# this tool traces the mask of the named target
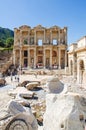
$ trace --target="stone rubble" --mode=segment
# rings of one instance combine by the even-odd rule
[[[26,98],[24,97],[29,98],[30,98],[34,96],[35,93],[31,91],[29,91],[24,87],[17,87],[17,88],[8,92],[9,95],[12,96],[16,97],[17,95],[17,98]]]
[[[76,92],[73,87],[74,86],[70,86],[66,88],[67,91],[62,90],[65,92],[58,91],[60,90],[60,87],[62,87],[62,84],[58,82],[58,84],[57,85],[58,77],[56,81],[56,77],[52,78],[54,79],[48,80],[50,81],[48,85],[48,88],[52,88],[49,90],[51,90],[49,94],[46,95],[46,111],[44,115],[43,122],[43,130],[58,130],[56,129],[61,130],[77,130],[78,127],[78,130],[85,130],[86,126],[86,94],[84,90],[82,95],[82,92],[81,94],[78,88],[77,87]],[[59,88],[58,86],[59,84]],[[56,94],[55,92],[56,90]],[[52,82],[53,81],[55,82]],[[58,93],[59,92],[59,95]]]
[[[27,83],[26,82],[24,87],[21,87],[21,86],[9,92],[9,94],[14,96],[15,99],[12,99],[12,101],[14,100],[20,104],[21,105],[31,107],[31,110],[33,114],[37,120],[38,126],[38,130],[58,130],[56,129],[63,130],[75,130],[77,129],[77,125],[80,127],[79,130],[83,130],[85,129],[86,115],[86,109],[85,105],[86,101],[86,90],[80,86],[79,87],[75,81],[74,81],[73,77],[62,76],[62,74],[60,77],[56,75],[53,75],[47,79],[45,77],[38,79],[39,76],[34,80],[33,85],[36,81],[36,80],[40,81],[40,85],[37,87],[41,87],[43,89],[36,90],[32,89],[34,90],[30,91],[31,93],[35,93],[34,97],[30,98],[29,97],[30,96],[29,89],[28,91],[25,87]],[[26,95],[23,89],[27,90]],[[28,94],[28,99],[27,96],[26,96]],[[26,79],[25,79],[26,81],[28,80]],[[32,82],[33,81],[29,82],[32,83]],[[6,124],[8,122],[7,120]],[[25,130],[27,130],[26,127]],[[3,112],[2,115],[3,117]],[[44,93],[46,94],[43,94]]]
[[[13,100],[8,103],[6,111],[7,113],[4,112],[4,116],[2,117],[1,115],[0,120],[0,130],[14,130],[12,129],[19,130],[17,129],[26,130],[38,130],[38,124],[36,119],[32,113],[31,110],[31,108],[27,107],[24,106],[14,100]]]

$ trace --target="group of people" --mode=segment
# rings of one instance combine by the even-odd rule
[[[14,82],[15,81],[19,82],[19,76],[16,75],[14,76],[11,75],[11,82],[12,82],[14,78]]]

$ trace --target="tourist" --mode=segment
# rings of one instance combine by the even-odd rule
[[[15,82],[16,80],[16,75],[15,77]]]
[[[11,83],[13,81],[13,77],[11,75]]]
[[[19,77],[17,77],[18,83],[19,81]]]

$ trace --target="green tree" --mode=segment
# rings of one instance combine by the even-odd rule
[[[12,46],[14,42],[14,38],[12,37],[10,37],[6,39],[6,47],[11,47]]]
[[[5,47],[5,46],[4,42],[0,39],[0,47]]]

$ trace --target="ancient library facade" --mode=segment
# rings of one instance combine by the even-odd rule
[[[14,29],[14,42],[13,57],[13,61],[14,65],[19,65],[20,67],[37,68],[47,68],[64,69],[67,65],[67,27],[61,28],[57,26],[53,26],[49,28],[42,27],[41,25],[35,26],[37,27],[32,28],[29,26],[24,25],[24,26],[19,27]]]

